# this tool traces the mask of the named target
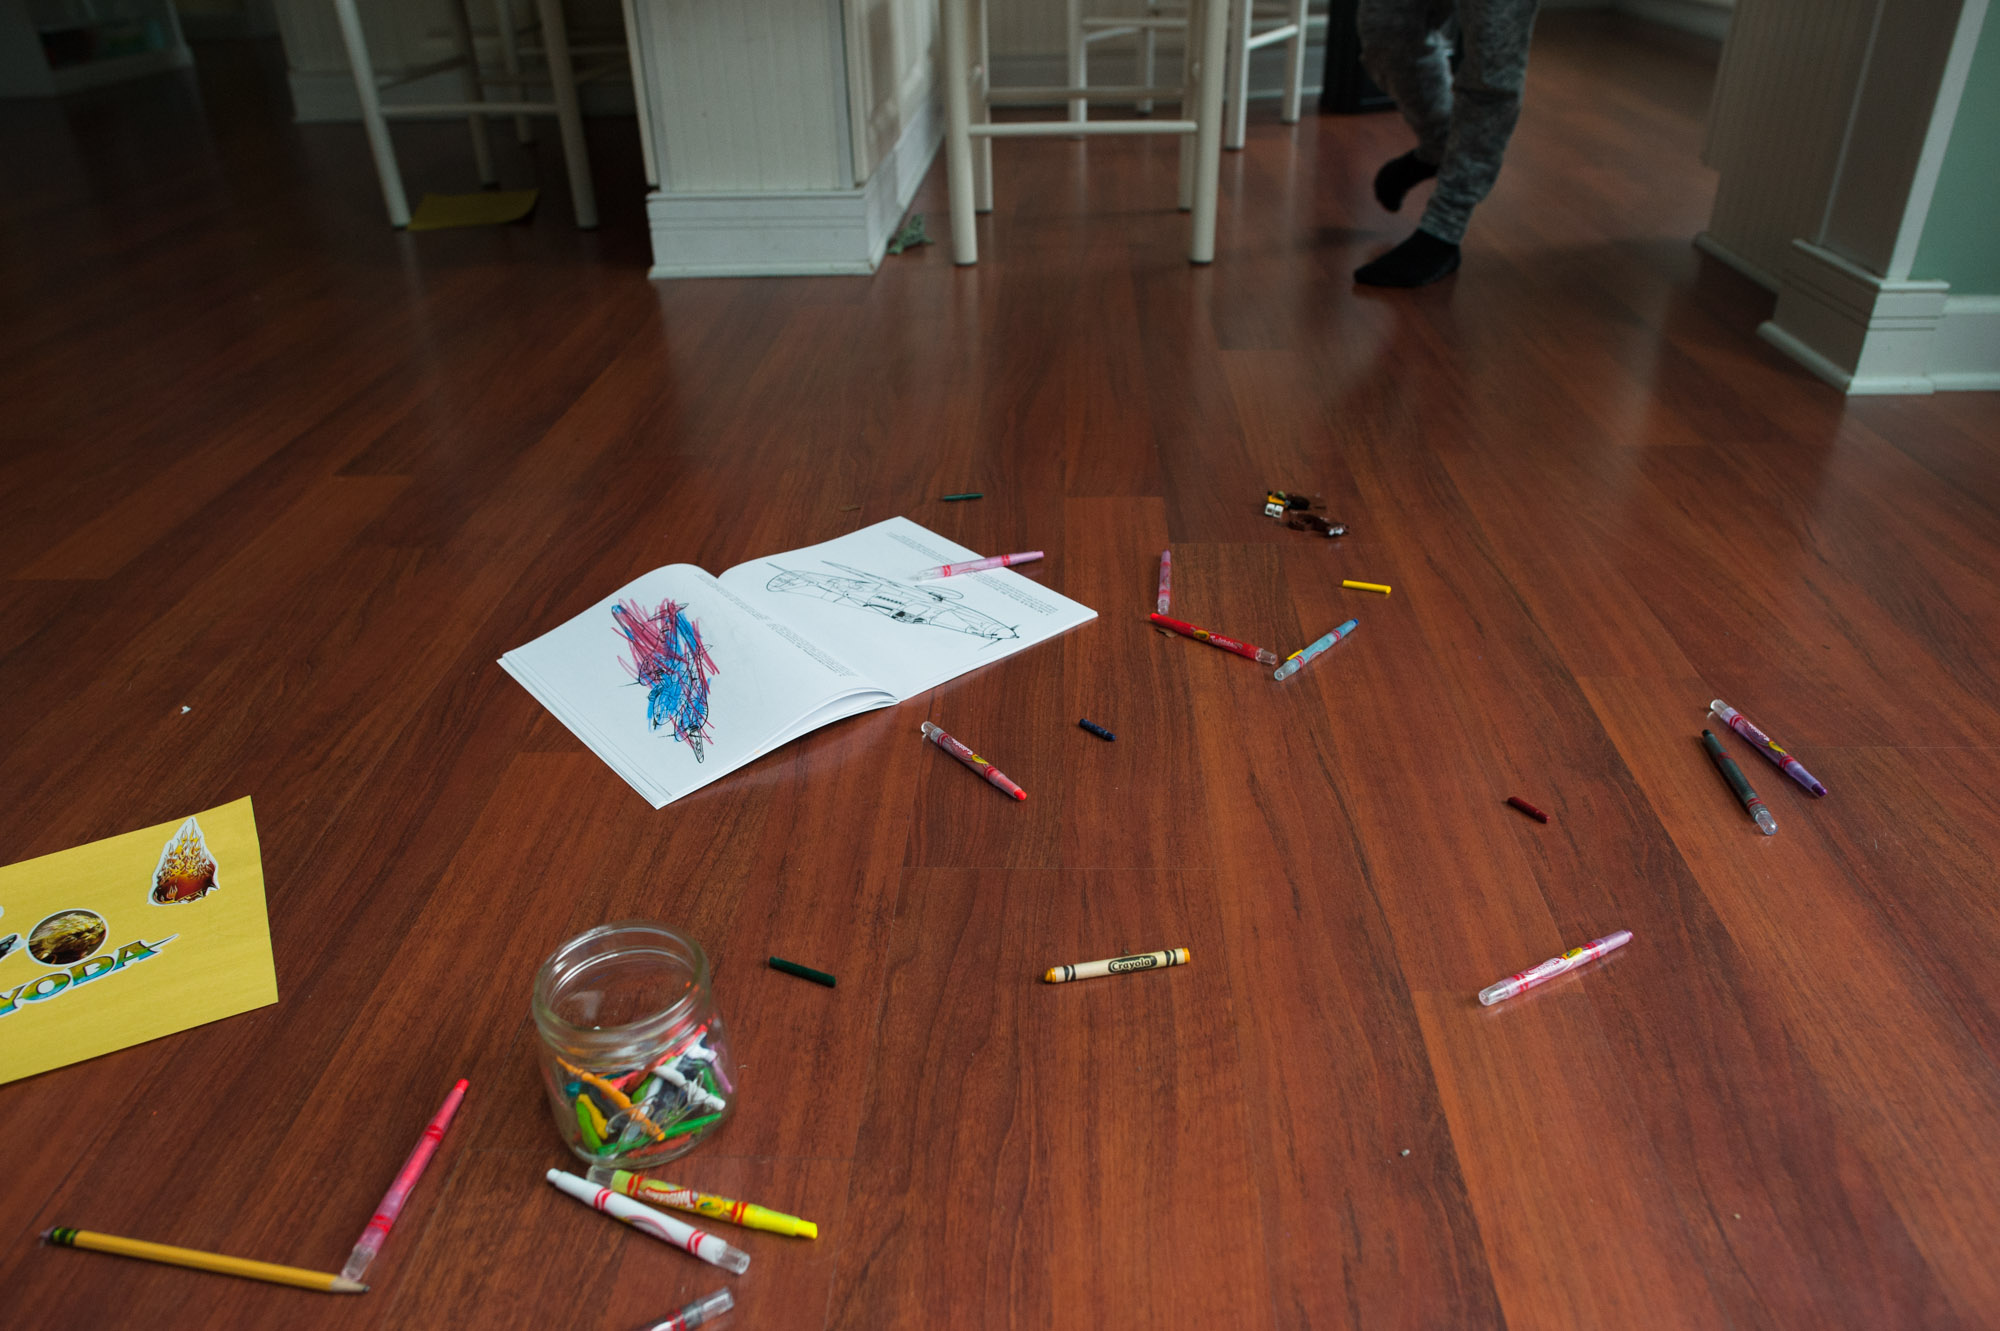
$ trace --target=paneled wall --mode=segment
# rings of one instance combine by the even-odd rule
[[[937,0],[847,0],[845,16],[846,59],[851,95],[855,183],[863,182],[922,113],[932,94],[937,21]]]
[[[839,0],[757,0],[753,3],[719,4],[712,0],[645,0],[643,60],[657,89],[652,130],[663,191],[669,194],[845,190],[855,183],[849,148],[849,109],[844,86]]]
[[[1713,94],[1704,159],[1720,176],[1708,237],[1771,286],[1784,265],[1793,237],[1817,237],[1839,159],[1856,83],[1879,9],[1877,0],[1816,0],[1811,5],[1785,0],[1739,0]]]

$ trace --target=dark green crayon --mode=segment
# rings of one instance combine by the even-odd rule
[[[983,497],[983,492],[967,492],[942,496],[941,502],[949,502],[978,499]]]
[[[836,986],[836,978],[831,974],[782,959],[774,956],[769,958],[769,966],[782,972],[797,976],[831,988]]]

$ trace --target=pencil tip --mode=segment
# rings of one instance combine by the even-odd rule
[[[351,1293],[363,1293],[368,1292],[369,1287],[359,1282],[336,1276],[330,1287],[330,1292]]]

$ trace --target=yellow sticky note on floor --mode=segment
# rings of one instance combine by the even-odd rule
[[[0,869],[0,1082],[15,1080],[269,1004],[278,999],[252,800],[247,798],[182,819]]]
[[[426,193],[406,226],[411,231],[505,224],[523,219],[534,207],[538,197],[538,189],[515,191],[483,191],[475,193],[446,195]]]

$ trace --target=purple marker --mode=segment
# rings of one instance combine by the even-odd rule
[[[1710,711],[1795,781],[1815,796],[1823,797],[1828,793],[1826,787],[1814,777],[1791,755],[1746,718],[1718,698],[1710,703]]]

